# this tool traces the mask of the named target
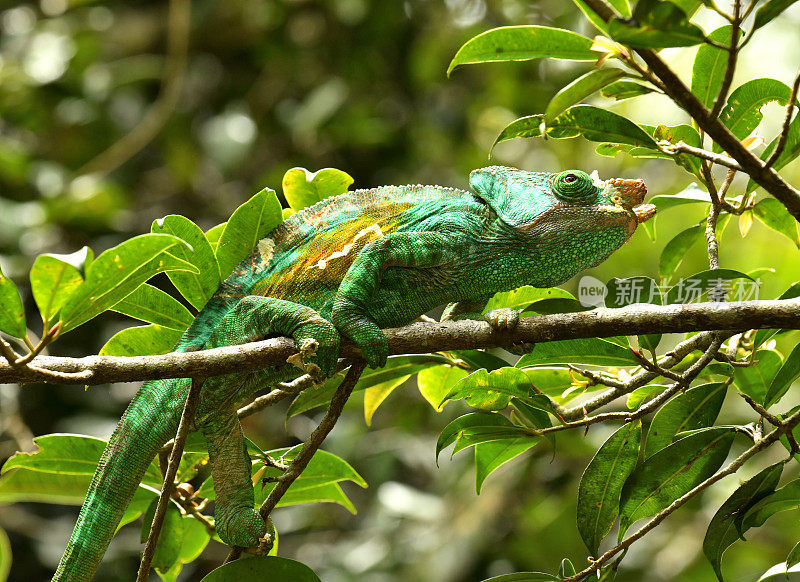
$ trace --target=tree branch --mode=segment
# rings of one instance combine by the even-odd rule
[[[662,81],[666,94],[692,117],[698,125],[703,130],[735,160],[741,165],[741,169],[745,172],[760,186],[780,201],[795,218],[800,222],[800,193],[783,179],[777,172],[767,166],[753,153],[716,117],[708,110],[654,50],[637,48],[636,52],[645,62],[653,73]],[[585,0],[586,4],[606,22],[620,15],[604,0]]]
[[[599,309],[583,312],[523,317],[515,330],[496,330],[488,322],[467,320],[432,323],[414,323],[406,327],[385,330],[391,354],[431,353],[440,351],[504,347],[524,342],[535,343],[571,339],[654,333],[678,333],[711,330],[741,331],[763,328],[800,329],[800,298],[784,300],[748,301],[721,303],[674,304],[665,306],[639,304],[617,309]],[[42,356],[33,361],[38,365],[15,368],[0,360],[0,382],[11,383],[98,384],[168,378],[195,377],[209,377],[285,364],[287,358],[296,352],[294,342],[287,338],[276,338],[241,345],[229,346],[194,352],[132,357],[92,356],[81,358]],[[339,357],[361,360],[361,352],[351,343],[344,343]]]

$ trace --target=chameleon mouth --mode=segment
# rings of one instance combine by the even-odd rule
[[[655,205],[651,204],[642,204],[632,209],[636,217],[637,223],[640,224],[652,218],[656,213],[656,209]]]

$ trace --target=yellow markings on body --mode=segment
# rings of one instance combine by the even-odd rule
[[[368,243],[378,239],[384,234],[379,225],[372,224],[357,233],[350,243],[346,244],[339,250],[335,251],[328,256],[320,259],[314,264],[305,268],[308,270],[316,268],[322,270],[326,269],[329,262],[341,258],[346,257],[354,248],[358,251]]]

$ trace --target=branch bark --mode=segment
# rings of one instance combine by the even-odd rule
[[[406,327],[385,330],[391,354],[431,353],[439,351],[505,347],[524,342],[533,343],[571,339],[654,333],[675,333],[715,330],[743,331],[760,328],[800,329],[800,299],[717,303],[676,304],[664,306],[638,304],[618,309],[599,309],[583,312],[524,317],[515,330],[496,330],[486,322],[469,320],[432,323],[414,323]],[[234,346],[230,346],[195,352],[133,357],[91,356],[83,358],[41,356],[35,359],[36,366],[14,367],[0,360],[0,382],[11,383],[98,384],[168,378],[193,377],[207,377],[283,364],[296,350],[293,341],[287,338],[276,338]],[[344,343],[339,357],[361,360],[360,351],[352,343]]]
[[[780,201],[795,218],[800,222],[800,193],[783,179],[779,174],[767,165],[743,145],[741,141],[715,116],[699,100],[653,49],[634,49],[650,69],[663,83],[666,94],[695,120],[699,127],[726,151],[756,183]],[[606,22],[620,15],[604,0],[585,0],[586,4]]]

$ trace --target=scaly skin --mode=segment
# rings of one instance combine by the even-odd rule
[[[270,233],[221,286],[174,349],[184,351],[244,343],[275,334],[291,336],[299,343],[312,338],[320,345],[313,360],[324,377],[333,373],[341,335],[359,345],[371,367],[384,365],[389,348],[381,328],[405,325],[436,306],[461,301],[447,311],[452,317],[480,316],[480,305],[495,293],[527,285],[551,287],[604,260],[630,237],[638,224],[655,214],[652,205],[640,206],[646,190],[639,180],[600,180],[580,172],[532,173],[498,166],[474,171],[469,179],[475,193],[436,186],[391,186],[345,193],[298,213]],[[124,414],[103,455],[54,580],[76,582],[91,579],[150,461],[176,430],[189,383],[185,378],[146,382]],[[258,389],[300,375],[289,365],[207,379],[194,424],[207,438],[216,492],[216,524],[220,537],[230,545],[253,546],[267,532],[255,509],[250,464],[235,410]],[[518,314],[500,309],[484,316],[493,326],[514,327]]]

